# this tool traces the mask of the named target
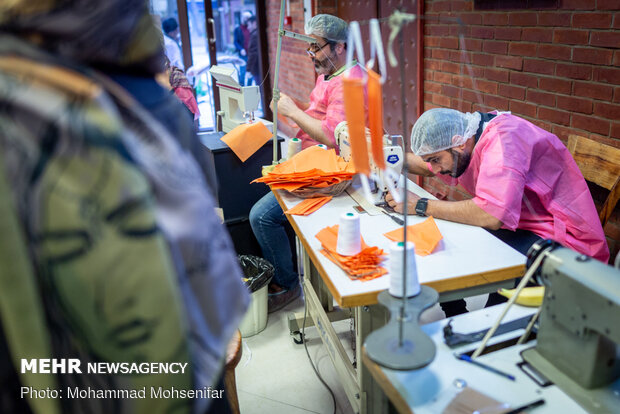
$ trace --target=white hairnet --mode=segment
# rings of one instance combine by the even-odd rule
[[[308,20],[305,25],[305,33],[308,35],[313,35],[318,36],[330,41],[343,43],[347,41],[348,33],[348,24],[343,20],[335,16],[326,14],[319,14]]]
[[[478,112],[470,113],[463,113],[454,109],[440,108],[434,108],[423,113],[414,125],[411,135],[411,146],[413,153],[419,156],[425,155],[449,149],[463,144],[470,138],[474,136],[479,127],[481,116]]]

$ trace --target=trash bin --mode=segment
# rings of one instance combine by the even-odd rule
[[[244,280],[251,294],[251,301],[247,312],[243,319],[239,328],[242,337],[247,337],[255,335],[265,329],[267,322],[267,311],[268,285],[274,273],[274,269],[273,265],[263,258],[249,255],[239,255],[239,262],[244,274]]]

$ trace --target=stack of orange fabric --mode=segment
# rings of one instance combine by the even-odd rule
[[[282,189],[291,191],[306,187],[311,187],[324,188],[351,179],[355,173],[352,163],[347,162],[337,155],[333,149],[326,150],[317,146],[312,146],[298,153],[290,159],[278,165],[268,174],[251,182],[261,182],[269,185],[274,189]]]
[[[413,242],[415,246],[415,253],[421,256],[425,256],[431,254],[443,237],[440,232],[432,216],[431,216],[424,221],[415,225],[407,226],[407,240]],[[389,239],[393,241],[402,242],[403,240],[403,228],[401,227],[384,234]]]
[[[353,280],[360,280],[365,281],[374,279],[387,273],[386,269],[380,266],[385,254],[383,250],[377,247],[370,247],[366,245],[363,239],[361,240],[362,248],[361,252],[353,256],[342,256],[337,253],[338,224],[334,226],[327,227],[318,232],[315,237],[321,242],[323,248],[320,252],[344,270],[347,275]]]
[[[311,214],[317,210],[332,199],[331,195],[326,197],[322,197],[312,198],[306,199],[296,205],[285,212],[286,214],[307,216]]]

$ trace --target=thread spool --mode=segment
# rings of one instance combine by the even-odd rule
[[[301,139],[297,138],[292,138],[288,140],[287,156],[287,160],[291,158],[296,154],[301,151],[302,146],[302,142]]]
[[[399,297],[403,297],[403,254],[407,254],[407,276],[406,297],[416,296],[420,291],[420,285],[418,279],[414,245],[412,242],[407,242],[405,251],[405,243],[401,242],[393,242],[390,246],[389,267],[390,281],[389,292],[392,296]]]
[[[323,144],[318,144],[318,147],[326,150],[329,148],[325,145]]]
[[[352,256],[360,253],[361,249],[360,219],[358,214],[354,212],[347,213],[343,213],[340,217],[337,244],[337,253],[344,256]]]

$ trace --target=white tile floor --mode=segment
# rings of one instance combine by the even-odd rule
[[[312,369],[303,346],[294,343],[288,331],[288,314],[296,312],[304,312],[303,300],[300,298],[281,310],[270,315],[266,329],[257,335],[243,339],[243,355],[236,369],[238,395],[241,414],[294,414],[315,413],[326,414],[333,413],[333,403],[330,394],[319,381]],[[306,329],[307,344],[310,355],[318,370],[335,394],[338,413],[349,414],[353,412],[328,355],[314,327]],[[335,329],[350,357],[352,357],[350,329],[350,322],[345,320],[334,323]],[[422,314],[422,322],[427,323],[443,318],[443,311],[437,305]],[[480,309],[486,303],[486,295],[466,299],[470,310]]]

